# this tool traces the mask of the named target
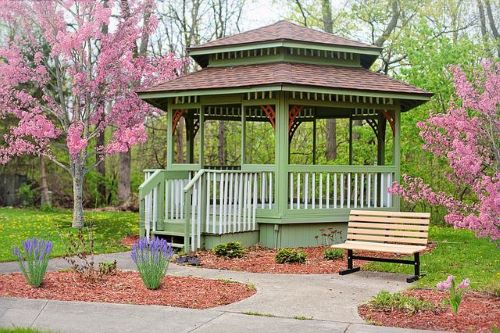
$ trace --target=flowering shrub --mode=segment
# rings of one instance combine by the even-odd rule
[[[448,211],[444,221],[458,228],[466,228],[474,231],[478,237],[490,237],[493,241],[500,238],[500,176],[499,166],[500,152],[498,141],[500,134],[500,123],[498,119],[498,109],[500,102],[500,63],[490,63],[484,62],[482,71],[478,71],[472,80],[468,80],[463,72],[457,67],[452,67],[456,93],[459,101],[450,104],[449,110],[445,113],[432,115],[427,121],[417,123],[424,143],[423,148],[437,157],[447,161],[451,170],[446,177],[455,186],[455,190],[448,193],[435,191],[420,178],[405,175],[403,184],[394,183],[390,191],[401,196],[406,200],[412,203],[423,201],[435,206],[442,206]]]
[[[29,284],[34,287],[39,287],[43,280],[46,270],[51,250],[52,250],[52,242],[39,239],[33,238],[25,240],[22,244],[22,248],[16,247],[13,250],[14,255],[17,257],[20,269]]]
[[[449,298],[448,300],[450,304],[452,312],[457,315],[459,307],[461,302],[463,294],[466,288],[469,287],[470,283],[469,279],[465,279],[457,286],[453,275],[449,275],[447,280],[441,282],[437,284],[437,290],[444,291],[449,290]]]
[[[143,238],[139,239],[133,246],[131,256],[137,267],[146,288],[151,289],[158,289],[167,271],[170,259],[173,254],[173,248],[166,240],[154,237],[150,240]]]

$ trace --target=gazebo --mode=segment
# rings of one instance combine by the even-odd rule
[[[350,209],[360,209],[400,211],[399,199],[388,192],[388,187],[400,178],[400,115],[429,100],[432,94],[381,74],[368,70],[381,53],[381,48],[300,26],[284,21],[189,48],[189,54],[202,69],[140,92],[143,100],[167,112],[167,169],[145,171],[145,181],[140,187],[141,235],[161,235],[187,251],[213,247],[222,242],[238,241],[247,246],[259,243],[267,247],[290,247],[315,246],[324,236],[333,242],[343,242]],[[349,162],[340,164],[330,161],[318,162],[317,142],[324,131],[318,132],[318,124],[323,124],[330,119],[337,119],[337,129],[349,130],[348,148],[342,159]],[[213,140],[208,129],[220,126],[221,122],[236,124],[237,158],[226,165],[220,165],[207,158],[206,141]],[[371,126],[373,138],[373,162],[355,162],[357,154],[353,147],[353,125]],[[302,147],[304,141],[296,143],[293,136],[300,130],[308,130],[305,136],[312,147],[312,159],[298,162],[291,157],[291,147]],[[260,136],[248,135],[255,126],[260,126]],[[256,148],[262,140],[272,143],[264,148]],[[268,159],[258,158],[265,153]]]

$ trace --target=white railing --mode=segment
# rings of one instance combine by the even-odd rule
[[[139,189],[139,194],[141,215],[141,219],[144,224],[145,236],[149,239],[151,231],[155,232],[158,220],[158,216],[160,215],[158,201],[158,196],[162,183],[164,180],[164,170],[147,170],[145,173],[145,180]]]
[[[274,201],[274,176],[272,172],[254,172],[230,170],[214,170],[202,169],[184,186],[184,200],[182,204],[188,203],[183,207],[186,211],[184,215],[190,221],[191,251],[201,247],[201,233],[222,234],[256,230],[257,209],[272,209]]]
[[[394,179],[394,171],[379,171],[369,172],[370,166],[365,167],[366,171],[361,172],[339,171],[335,171],[335,166],[321,168],[322,170],[314,171],[295,171],[289,172],[289,200],[288,209],[293,210],[316,209],[385,208],[389,208],[393,206],[392,194],[388,192],[388,188],[391,186]],[[329,168],[332,171],[324,171]]]

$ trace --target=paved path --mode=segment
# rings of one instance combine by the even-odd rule
[[[256,295],[239,302],[206,310],[196,310],[159,306],[151,306],[16,299],[12,298],[0,298],[0,326],[31,326],[50,329],[60,332],[110,332],[117,331],[126,332],[148,327],[159,329],[171,328],[170,332],[284,332],[296,329],[301,332],[391,332],[390,329],[366,325],[357,313],[357,305],[365,302],[381,290],[398,291],[408,286],[405,281],[405,276],[394,274],[371,272],[362,272],[342,277],[336,274],[323,274],[303,275],[251,273],[187,267],[172,264],[168,270],[171,275],[189,275],[210,278],[230,279],[255,285],[257,289]],[[97,261],[107,261],[117,259],[119,269],[136,269],[128,252],[95,256]],[[0,263],[0,274],[18,271],[17,263]],[[68,267],[65,261],[61,259],[50,260],[49,269],[54,270]],[[313,320],[298,320],[294,317],[309,318]],[[403,332],[400,328],[393,332]]]

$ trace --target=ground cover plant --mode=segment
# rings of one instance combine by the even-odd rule
[[[2,207],[0,211],[0,254],[0,261],[12,261],[17,259],[12,252],[12,248],[19,245],[24,239],[35,237],[51,241],[53,245],[51,257],[62,256],[67,250],[61,235],[69,233],[77,234],[77,230],[71,228],[72,215],[70,210],[59,209],[47,210],[25,209]],[[124,251],[130,249],[121,243],[122,239],[129,235],[137,235],[139,230],[137,213],[113,211],[85,211],[87,221],[92,222],[94,233],[94,250],[96,254]]]
[[[324,258],[327,260],[334,260],[338,259],[343,258],[344,252],[343,250],[339,249],[327,248],[324,252]]]
[[[245,252],[240,242],[227,242],[229,243],[218,244],[213,250],[213,251],[217,256],[229,258],[242,258],[245,253]]]
[[[51,299],[65,301],[105,302],[110,303],[161,305],[203,309],[236,302],[251,296],[256,292],[254,287],[233,281],[216,280],[195,277],[167,276],[163,278],[160,288],[156,290],[151,290],[145,287],[139,273],[129,271],[125,272],[121,271],[113,275],[109,275],[97,282],[82,279],[76,272],[47,272],[42,288],[31,288],[24,280],[22,274],[17,273],[0,275],[0,296],[17,297],[41,299]]]
[[[291,264],[302,264],[306,262],[307,255],[303,252],[304,251],[288,248],[284,248],[278,250],[275,257],[277,263],[280,264],[290,263]]]
[[[432,289],[416,289],[393,294],[386,292],[382,292],[377,295],[368,303],[358,307],[359,314],[367,321],[373,324],[385,326],[460,332],[495,332],[494,328],[498,326],[500,315],[500,297],[484,293],[468,292],[464,294],[462,303],[457,314],[452,311],[448,304],[448,293]]]

